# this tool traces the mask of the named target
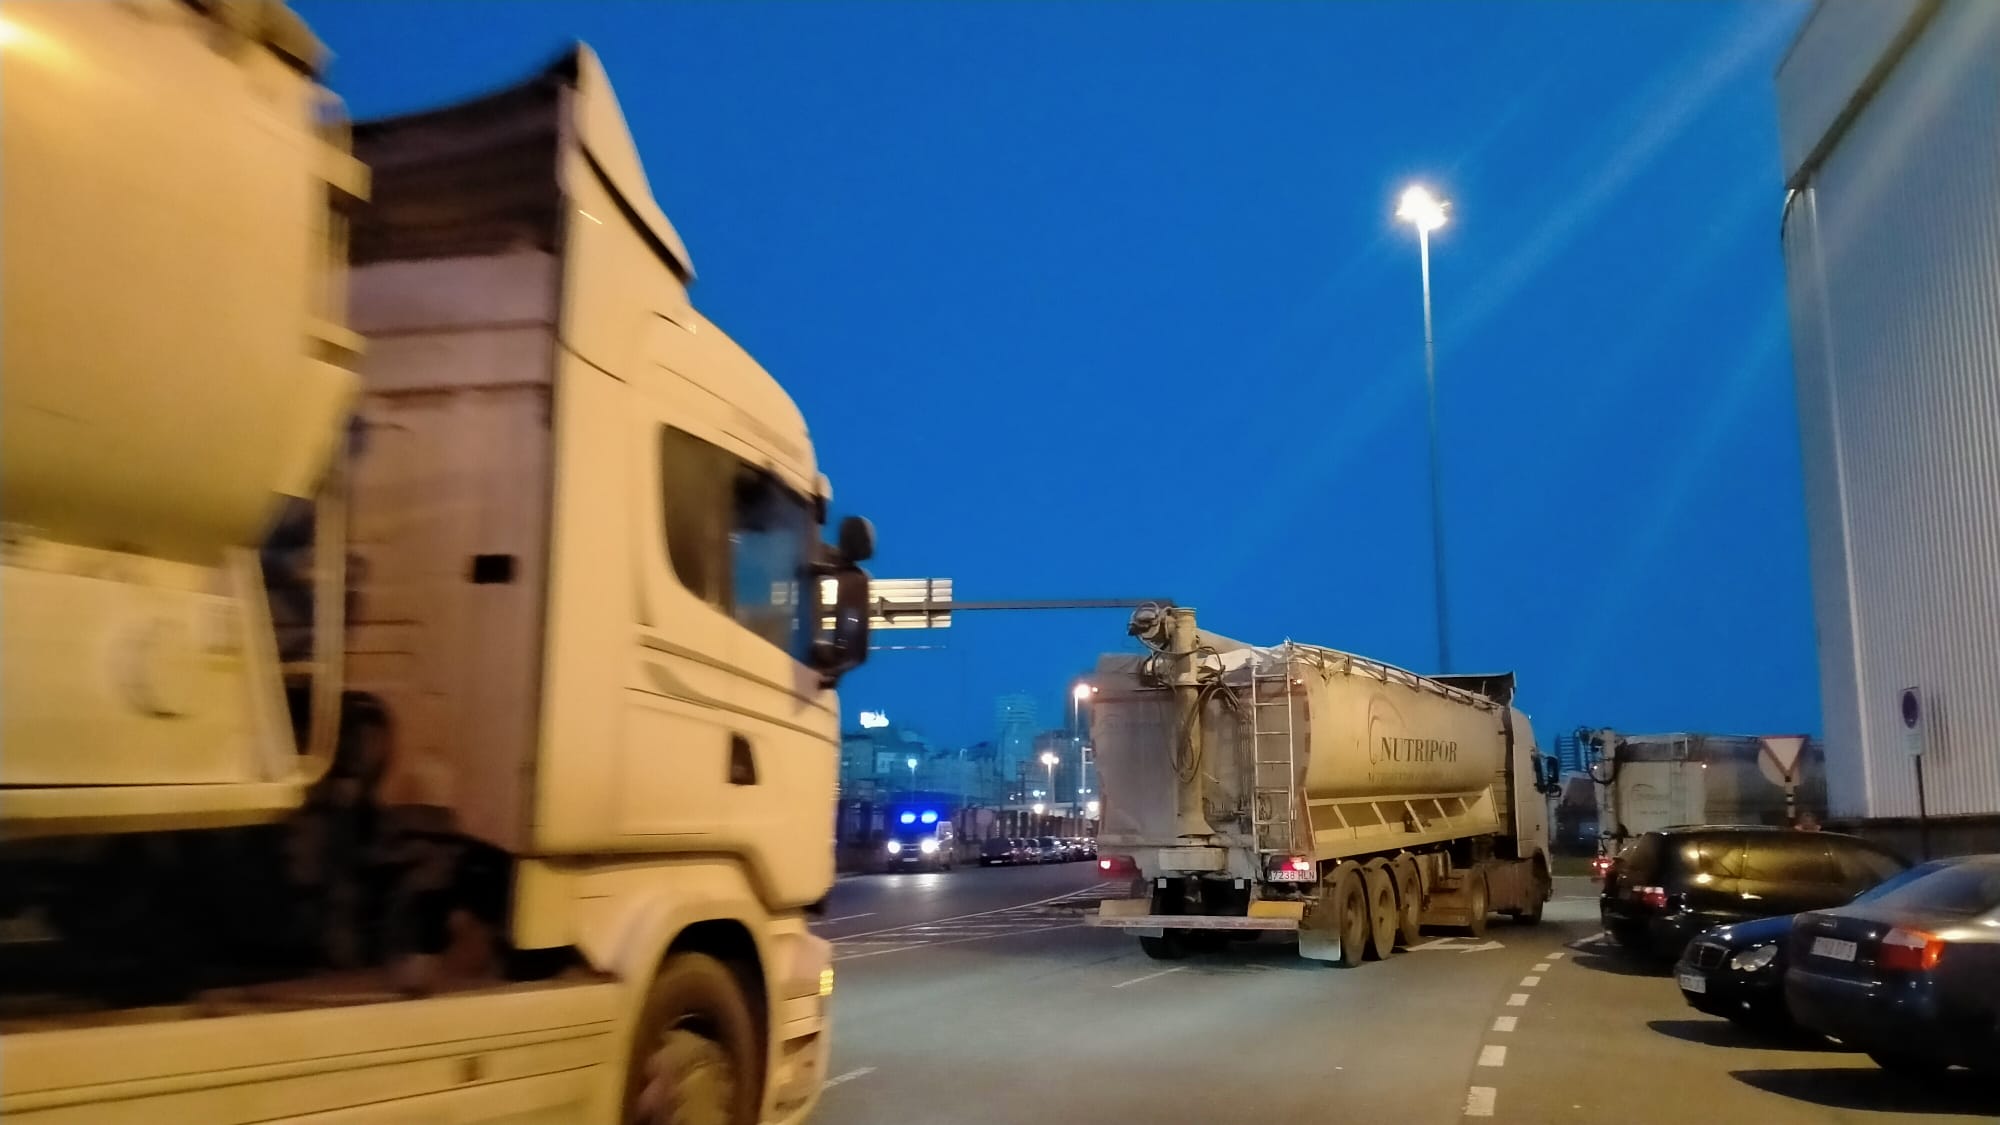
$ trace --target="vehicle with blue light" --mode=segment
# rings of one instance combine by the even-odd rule
[[[957,842],[954,826],[942,810],[931,808],[911,808],[895,812],[884,845],[884,866],[888,871],[910,870],[950,870],[955,866]]]

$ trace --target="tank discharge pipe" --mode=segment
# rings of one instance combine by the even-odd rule
[[[1201,719],[1204,700],[1200,649],[1194,611],[1190,608],[1146,606],[1135,612],[1128,631],[1156,652],[1162,682],[1172,690],[1175,707],[1174,769],[1176,781],[1176,835],[1182,838],[1207,838],[1215,834],[1203,811],[1204,789],[1202,775],[1203,740]]]

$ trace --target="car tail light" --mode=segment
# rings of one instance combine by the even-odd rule
[[[1938,966],[1945,948],[1945,942],[1933,935],[1925,932],[1897,928],[1889,931],[1882,939],[1878,965],[1883,969],[1912,972],[1927,972]]]
[[[1597,856],[1592,860],[1591,869],[1593,877],[1601,880],[1608,874],[1612,865],[1612,857],[1604,856]]]
[[[1109,871],[1112,867],[1112,861],[1106,857],[1098,861],[1099,868],[1103,871]]]
[[[1637,886],[1632,889],[1632,896],[1645,906],[1658,909],[1664,909],[1668,904],[1668,894],[1664,887],[1657,886]]]

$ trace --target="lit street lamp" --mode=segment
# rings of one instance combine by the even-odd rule
[[[1080,793],[1087,780],[1088,754],[1084,745],[1080,719],[1080,710],[1083,703],[1099,690],[1094,686],[1080,681],[1074,687],[1071,695],[1072,701],[1072,732],[1078,754],[1078,788]],[[1075,801],[1073,799],[1072,806],[1074,812]]]
[[[908,757],[906,760],[906,765],[910,773],[910,793],[913,798],[916,791],[916,772],[919,760],[915,757]]]
[[[1040,759],[1047,769],[1048,775],[1048,786],[1049,796],[1052,801],[1055,794],[1053,778],[1055,768],[1060,759],[1054,752],[1045,752]],[[1036,812],[1040,813],[1039,805]]]
[[[1442,673],[1452,669],[1449,652],[1438,416],[1428,254],[1429,233],[1446,224],[1448,203],[1437,198],[1427,189],[1419,185],[1408,187],[1400,197],[1396,218],[1413,224],[1419,236],[1424,326],[1425,375],[1428,405],[1432,535],[1434,556],[1434,582],[1438,669]]]

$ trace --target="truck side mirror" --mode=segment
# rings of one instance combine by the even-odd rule
[[[871,522],[863,517],[852,515],[843,518],[837,534],[837,547],[847,563],[857,565],[872,558],[876,548],[875,532]]]
[[[828,576],[834,587],[835,595],[823,621],[829,622],[824,635],[814,641],[812,648],[813,665],[821,672],[824,686],[833,687],[843,675],[864,663],[867,656],[872,611],[868,573],[856,567],[845,565]]]

